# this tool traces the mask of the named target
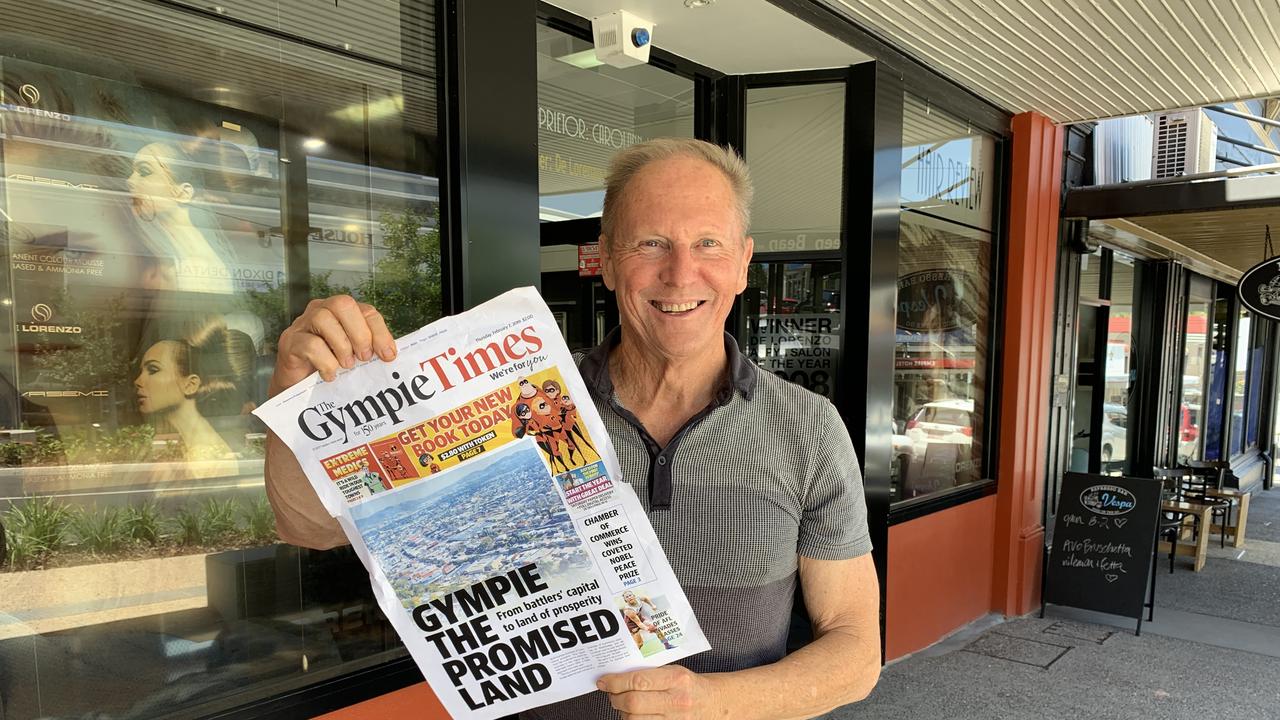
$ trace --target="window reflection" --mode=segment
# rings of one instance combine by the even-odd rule
[[[891,467],[891,499],[898,501],[927,496],[982,480],[982,441],[986,410],[990,308],[988,290],[991,277],[991,235],[994,213],[995,144],[993,138],[974,129],[964,120],[932,108],[926,100],[908,94],[904,102],[900,225],[894,391],[893,460]]]
[[[430,23],[429,6],[354,0],[329,11],[367,18],[359,37],[385,45],[363,52],[413,69],[376,65],[150,2],[123,0],[108,7],[76,0],[0,1],[8,35],[0,46],[0,238],[10,266],[0,285],[0,512],[5,548],[0,583],[0,717],[149,717],[233,707],[403,654],[370,592],[366,572],[349,549],[317,553],[280,544],[263,488],[263,427],[248,413],[265,399],[278,334],[309,298],[347,291],[387,309],[395,333],[415,329],[441,312],[434,92],[434,58],[401,44],[397,25]],[[300,17],[301,4],[283,1],[270,9],[231,2],[229,13],[254,11],[304,35],[317,30]]]
[[[1110,299],[1104,366],[1104,399],[1100,453],[1100,468],[1102,473],[1123,472],[1127,455],[1128,437],[1126,420],[1129,396],[1134,376],[1132,337],[1133,315],[1134,259],[1113,252],[1111,266]]]
[[[752,211],[752,231],[756,253],[836,250],[840,247],[845,103],[845,86],[840,83],[749,88],[746,96],[744,152],[752,170],[755,193]]]
[[[1177,434],[1177,455],[1180,463],[1202,459],[1203,393],[1207,371],[1206,365],[1208,332],[1212,301],[1193,284],[1189,297],[1187,317],[1184,335],[1184,351],[1181,402],[1178,415]]]
[[[1233,380],[1231,388],[1231,416],[1229,425],[1230,455],[1240,454],[1245,448],[1246,429],[1245,424],[1245,401],[1248,388],[1247,375],[1253,339],[1251,332],[1252,317],[1248,309],[1240,307],[1236,329],[1236,349],[1233,368]]]
[[[987,357],[987,337],[990,234],[906,211],[901,215],[900,236],[897,327],[895,350],[894,477],[900,500],[918,497],[981,480],[981,430],[983,426]]]
[[[619,150],[644,140],[662,137],[692,137],[694,132],[694,81],[646,64],[623,69],[605,65],[583,66],[582,60],[594,60],[592,43],[540,24],[537,28],[539,169],[540,218],[547,222],[599,216],[603,207],[604,179],[611,156]]]
[[[826,397],[834,398],[834,382],[840,361],[841,303],[841,274],[839,262],[793,262],[789,263],[752,263],[749,268],[747,288],[743,294],[742,306],[746,319],[746,354],[763,369]]]

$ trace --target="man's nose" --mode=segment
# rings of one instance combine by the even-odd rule
[[[696,263],[692,251],[687,245],[675,244],[667,255],[661,278],[664,283],[671,286],[679,287],[692,283],[696,274]]]

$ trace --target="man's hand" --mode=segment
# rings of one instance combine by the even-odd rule
[[[601,676],[596,686],[608,694],[611,705],[619,712],[624,720],[637,720],[718,717],[719,700],[710,676],[700,675],[678,665],[660,667]]]
[[[275,370],[270,385],[270,393],[274,394],[295,384],[317,370],[325,381],[333,381],[339,368],[351,368],[359,361],[370,360],[375,354],[386,362],[396,357],[395,342],[380,313],[370,305],[358,302],[347,294],[311,301],[304,312],[280,336]]]
[[[386,362],[396,357],[395,342],[382,317],[374,308],[345,295],[311,301],[303,314],[280,335],[275,369],[267,392],[272,396],[297,383],[318,370],[325,381],[334,380],[340,367],[351,368],[359,361],[370,360],[376,355]],[[270,433],[267,445],[265,470],[267,496],[276,514],[278,535],[288,543],[325,550],[346,543],[345,535],[334,519],[330,517],[306,479],[294,455],[274,433]]]

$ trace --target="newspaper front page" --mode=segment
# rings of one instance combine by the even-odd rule
[[[400,338],[398,359],[364,363],[325,384],[315,373],[254,411],[291,448],[328,512],[337,519],[369,572],[377,601],[442,703],[454,717],[494,718],[590,692],[601,674],[664,664],[710,648],[631,487],[623,482],[615,452],[550,311],[534,289],[524,287]]]

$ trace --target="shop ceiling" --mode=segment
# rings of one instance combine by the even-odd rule
[[[987,100],[1013,113],[1036,110],[1060,124],[1252,98],[1280,95],[1280,64],[1275,61],[1280,42],[1280,7],[1275,0],[1175,0],[1129,0],[1102,3],[1084,0],[818,0],[825,5]]]
[[[746,74],[849,66],[872,58],[764,0],[723,0],[699,7],[688,7],[680,0],[553,0],[551,4],[584,18],[624,9],[654,23],[653,46],[726,74]]]
[[[1234,283],[1243,271],[1264,259],[1263,242],[1268,225],[1275,239],[1280,240],[1280,175],[1258,175],[1245,177],[1224,177],[1139,184],[1131,187],[1102,186],[1071,189],[1067,194],[1062,213],[1064,218],[1090,218],[1090,235],[1093,240],[1146,257],[1176,259],[1205,275]]]

